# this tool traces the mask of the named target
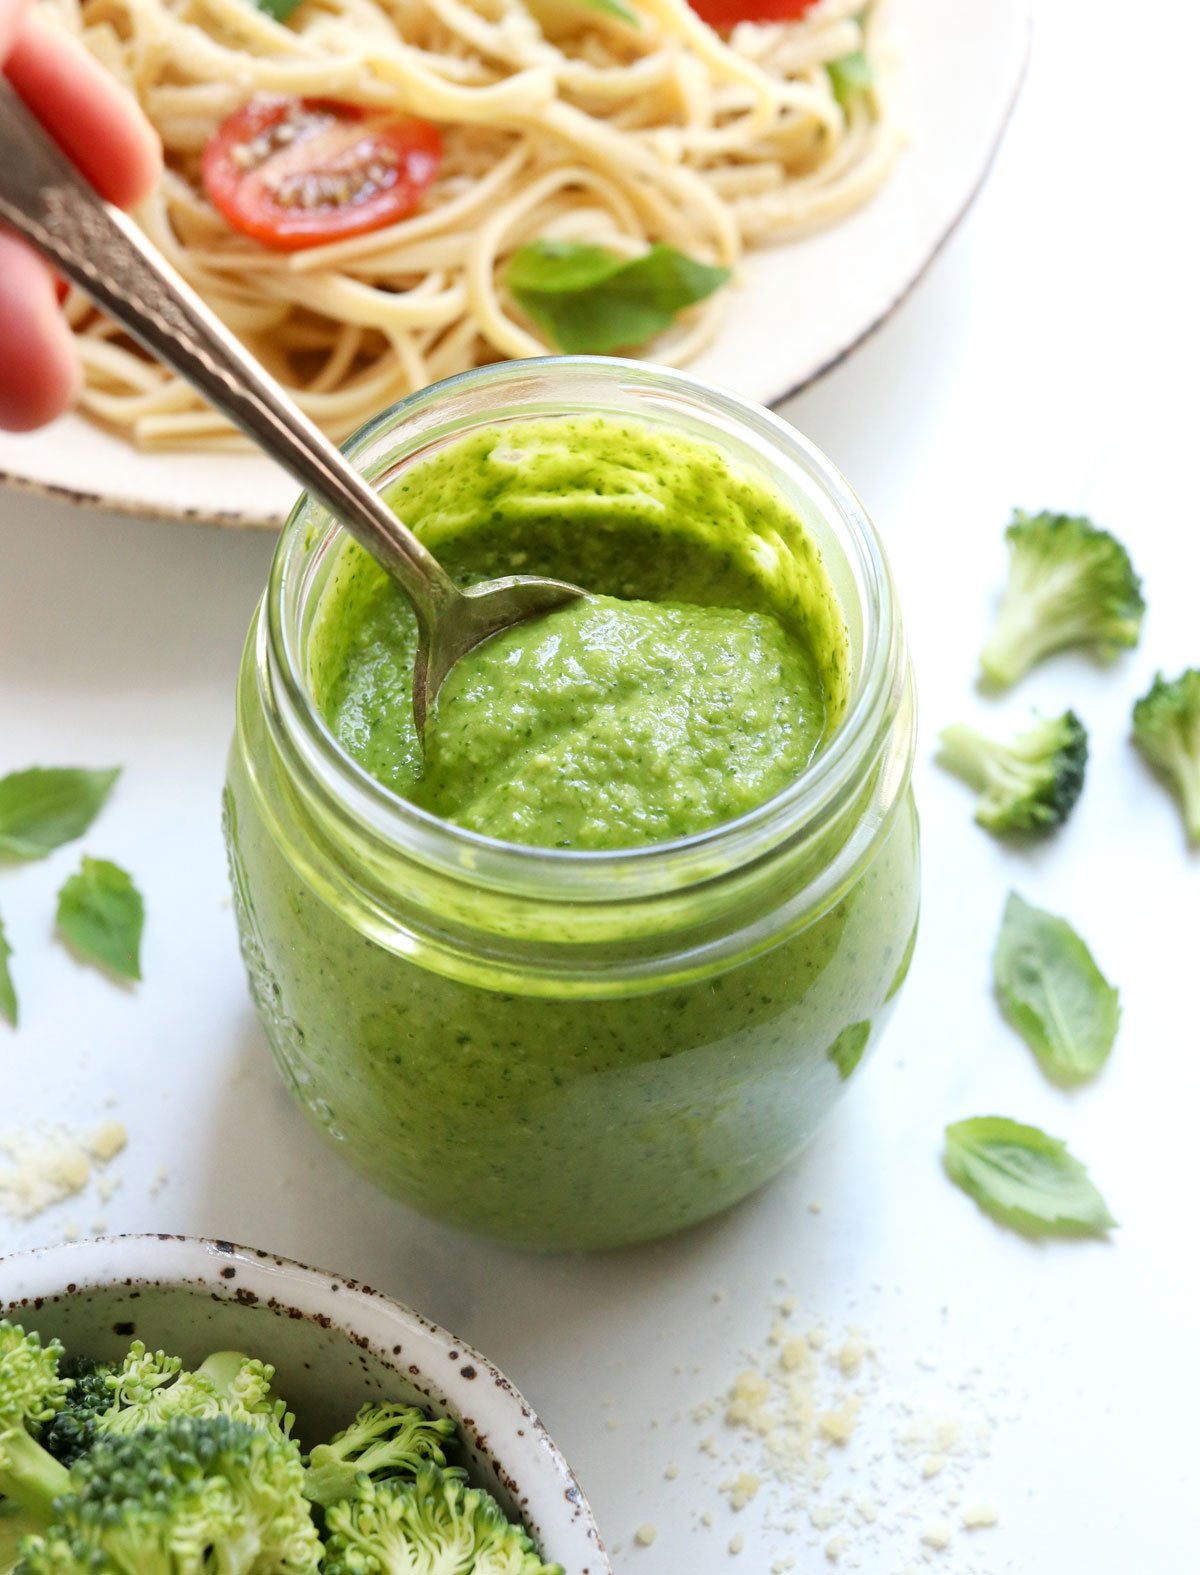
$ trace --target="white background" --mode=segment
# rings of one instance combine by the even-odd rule
[[[1156,670],[1200,663],[1200,515],[1196,501],[1196,306],[1194,72],[1200,37],[1191,0],[1150,9],[1045,0],[1025,95],[984,196],[925,281],[892,322],[790,412],[851,477],[887,538],[907,616],[924,717],[916,781],[925,834],[925,918],[913,970],[887,1038],[819,1139],[783,1179],[721,1221],[661,1246],[589,1259],[532,1259],[435,1228],[378,1195],[325,1152],[277,1081],[245,996],[227,896],[217,808],[241,641],[267,570],[270,540],[80,514],[12,495],[0,497],[0,771],[33,763],[123,764],[120,788],[84,846],[133,870],[148,899],[144,985],[130,993],[75,965],[49,937],[54,894],[80,849],[0,876],[24,1020],[17,1036],[0,1024],[0,1136],[36,1122],[94,1125],[111,1093],[132,1135],[112,1200],[80,1199],[21,1227],[0,1219],[0,1249],[56,1239],[66,1222],[218,1234],[345,1272],[393,1292],[486,1350],[529,1395],[587,1486],[621,1575],[765,1574],[780,1555],[820,1570],[824,1535],[759,1528],[782,1514],[773,1484],[736,1520],[717,1492],[728,1466],[702,1453],[691,1407],[728,1386],[743,1347],[762,1348],[781,1278],[789,1282],[801,1324],[861,1325],[880,1349],[878,1391],[863,1411],[895,1525],[874,1547],[855,1532],[844,1560],[881,1575],[913,1567],[1052,1575],[1195,1572],[1197,1271],[1200,858],[1186,855],[1176,808],[1127,745],[1127,713]],[[1043,666],[1008,702],[985,702],[973,689],[974,660],[1004,570],[1002,529],[1012,505],[1088,511],[1128,542],[1150,605],[1141,648],[1105,671],[1069,656]],[[990,1000],[989,954],[1009,886],[1075,920],[1123,994],[1123,1029],[1110,1067],[1092,1087],[1069,1095],[1049,1086]],[[937,1153],[946,1121],[996,1111],[1070,1138],[1122,1223],[1111,1243],[1030,1244],[994,1226],[942,1177]],[[1073,704],[1093,733],[1089,786],[1065,832],[1035,852],[1004,851],[972,824],[970,793],[929,764],[936,729],[961,717],[998,729]],[[995,1503],[1001,1523],[934,1555],[919,1542],[925,1522],[955,1515],[936,1483],[895,1494],[894,1421],[910,1398],[994,1419],[991,1445],[970,1470],[966,1493]],[[632,1543],[641,1522],[658,1526],[652,1548]],[[731,1562],[728,1541],[740,1529],[746,1550]]]

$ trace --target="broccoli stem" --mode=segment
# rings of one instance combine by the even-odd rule
[[[1190,752],[1181,738],[1163,749],[1163,764],[1173,778],[1181,805],[1186,833],[1191,846],[1200,846],[1200,751]]]
[[[994,760],[999,751],[994,742],[966,724],[953,724],[943,729],[938,738],[940,763],[978,790],[982,790],[988,783],[988,762]]]
[[[45,1526],[50,1524],[54,1501],[70,1490],[70,1472],[52,1456],[21,1426],[0,1432],[0,1492]]]
[[[235,1382],[247,1362],[247,1357],[237,1351],[220,1351],[210,1354],[196,1371],[197,1375],[210,1381],[220,1396],[227,1397],[231,1393]]]
[[[1042,624],[1043,612],[1035,600],[1005,596],[992,629],[980,655],[980,664],[985,679],[993,686],[1006,689],[1011,687],[1060,643],[1053,635],[1048,637]]]

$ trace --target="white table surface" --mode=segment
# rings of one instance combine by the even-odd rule
[[[889,324],[790,412],[851,476],[886,535],[906,610],[924,714],[917,783],[925,834],[925,913],[915,964],[887,1038],[826,1129],[787,1175],[730,1215],[677,1241],[591,1259],[527,1257],[428,1225],[348,1173],[308,1128],[274,1073],[244,991],[227,891],[217,809],[240,644],[271,555],[268,539],[86,515],[11,495],[0,497],[0,770],[36,763],[123,764],[121,787],[85,845],[133,870],[148,899],[143,986],[128,993],[72,962],[49,938],[53,896],[80,849],[0,875],[24,1014],[17,1036],[0,1024],[0,1136],[33,1123],[95,1124],[111,1094],[131,1136],[110,1201],[87,1196],[21,1226],[0,1219],[2,1249],[57,1239],[67,1222],[221,1235],[340,1270],[393,1292],[485,1349],[527,1393],[582,1476],[623,1575],[707,1575],[795,1557],[800,1570],[831,1567],[805,1516],[789,1536],[773,1483],[736,1517],[717,1490],[729,1474],[726,1430],[690,1418],[762,1346],[785,1279],[800,1327],[860,1325],[879,1349],[879,1379],[847,1458],[882,1480],[893,1528],[875,1544],[852,1529],[842,1564],[885,1575],[911,1567],[1047,1575],[1192,1572],[1200,1378],[1196,1359],[1200,858],[1185,855],[1178,812],[1126,743],[1128,708],[1156,670],[1200,663],[1200,533],[1192,468],[1196,449],[1193,63],[1200,51],[1195,6],[1176,0],[1135,26],[1128,8],[1044,0],[1025,96],[984,196],[923,284]],[[1072,657],[1048,663],[1007,702],[985,703],[973,689],[973,663],[1003,570],[1002,528],[1013,504],[1087,511],[1124,537],[1145,580],[1150,608],[1141,647],[1105,672]],[[1069,1095],[1048,1085],[990,1000],[989,957],[1005,892],[1011,887],[1075,919],[1123,995],[1124,1023],[1111,1065],[1093,1087]],[[1072,703],[1093,730],[1089,786],[1065,833],[1034,852],[1004,851],[971,823],[969,792],[929,764],[934,733],[958,717],[1004,729],[1034,704],[1050,714]],[[1122,1223],[1112,1242],[1033,1245],[996,1227],[945,1180],[937,1158],[945,1121],[996,1111],[1070,1138]],[[907,1405],[995,1422],[981,1459],[956,1469],[966,1496],[993,1502],[1001,1521],[935,1554],[919,1540],[926,1523],[958,1516],[937,1479],[912,1487],[891,1446]],[[633,1542],[644,1522],[658,1527],[652,1547]],[[697,1446],[716,1431],[718,1459]]]

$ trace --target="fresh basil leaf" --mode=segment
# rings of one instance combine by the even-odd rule
[[[1106,981],[1083,941],[1066,920],[1029,905],[1014,892],[1008,896],[994,959],[996,992],[1006,1015],[1034,1052],[1048,1076],[1062,1083],[1078,1083],[1096,1074],[1105,1064],[1113,1047],[1120,1019],[1119,992]]]
[[[85,856],[80,871],[68,879],[59,893],[57,919],[59,932],[82,959],[100,964],[126,979],[141,979],[139,952],[144,920],[144,902],[128,874],[114,863]]]
[[[279,23],[286,22],[304,0],[252,0],[256,8]]]
[[[860,49],[827,63],[827,69],[833,93],[838,103],[845,109],[858,97],[870,90],[874,84],[874,76],[870,62],[863,50]]]
[[[834,1065],[843,1081],[848,1079],[860,1063],[870,1037],[871,1025],[870,1021],[862,1021],[850,1025],[839,1034],[826,1052],[828,1058]]]
[[[12,948],[7,939],[2,918],[0,918],[0,1014],[11,1026],[16,1027],[18,1019],[18,1004],[8,960],[12,955]]]
[[[84,834],[103,806],[119,773],[119,768],[97,771],[73,768],[34,768],[0,777],[0,858],[33,859],[44,857],[59,846]]]
[[[1000,1116],[970,1118],[946,1127],[944,1162],[949,1177],[996,1219],[1028,1234],[1101,1235],[1116,1225],[1102,1197],[1088,1177],[1085,1167],[1068,1152],[1065,1142],[1036,1129]]]
[[[516,251],[507,268],[507,284],[516,301],[562,350],[568,353],[601,353],[636,346],[669,327],[679,312],[709,296],[730,278],[730,270],[695,261],[669,246],[657,245],[637,259],[625,259],[603,247],[566,241],[539,240]]]
[[[622,3],[622,0],[577,0],[584,8],[592,9],[614,17],[634,27],[641,27],[641,22],[637,14]]]

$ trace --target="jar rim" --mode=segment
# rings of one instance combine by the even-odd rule
[[[744,868],[780,845],[817,832],[868,770],[907,673],[902,634],[890,571],[880,537],[840,470],[811,442],[778,415],[719,386],[676,370],[614,357],[564,356],[495,363],[456,375],[406,397],[359,428],[343,445],[343,452],[373,480],[402,453],[404,426],[462,398],[548,379],[653,398],[660,412],[686,406],[715,423],[710,440],[718,442],[721,428],[753,446],[768,463],[783,461],[800,471],[821,497],[859,594],[862,641],[845,712],[813,761],[779,792],[727,822],[672,840],[617,850],[562,849],[504,842],[437,817],[384,786],[343,750],[316,704],[309,688],[302,622],[316,561],[339,550],[347,532],[303,493],[285,522],[275,554],[259,630],[259,662],[271,679],[267,721],[276,744],[304,773],[328,812],[352,815],[357,830],[381,849],[498,890],[590,904],[695,887],[722,872]],[[478,413],[454,435],[506,418],[505,403]],[[391,455],[373,462],[373,448],[390,436],[397,440]],[[618,413],[636,421],[642,413],[631,406]]]

